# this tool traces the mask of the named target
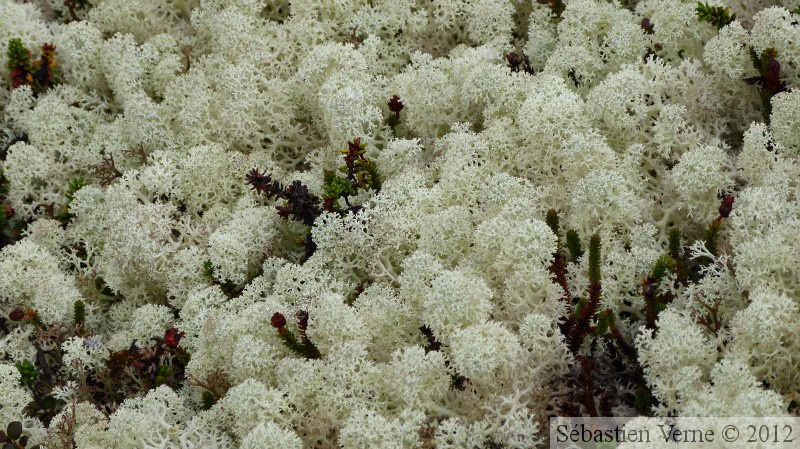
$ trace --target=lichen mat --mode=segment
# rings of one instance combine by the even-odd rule
[[[0,0],[0,432],[2,449],[259,448],[531,449],[550,445],[550,417],[798,417],[800,353],[800,115],[800,1],[796,0],[370,0],[40,0]]]

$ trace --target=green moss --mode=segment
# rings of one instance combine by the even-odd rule
[[[37,380],[40,375],[40,373],[35,367],[32,362],[28,360],[24,360],[16,363],[16,367],[20,374],[20,384],[27,387],[32,388],[35,384]]]
[[[651,271],[651,275],[650,276],[655,282],[660,283],[667,274],[671,271],[675,271],[677,267],[677,262],[670,255],[666,254],[659,257],[656,261]]]

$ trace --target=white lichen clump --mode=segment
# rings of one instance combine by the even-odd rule
[[[800,397],[800,83],[800,0],[714,1],[716,21],[704,20],[691,0],[233,0],[126,0],[0,1],[0,365],[0,429],[19,421],[30,445],[86,449],[171,448],[518,448],[543,446],[550,415],[685,416],[797,416]]]

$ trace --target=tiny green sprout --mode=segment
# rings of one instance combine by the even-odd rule
[[[13,38],[9,40],[7,47],[7,68],[12,69],[19,67],[27,67],[30,63],[30,51],[25,47],[20,38]]]
[[[36,95],[59,83],[57,67],[59,63],[55,60],[56,54],[56,47],[48,43],[42,45],[40,59],[34,61],[30,50],[25,47],[20,38],[14,38],[9,40],[6,53],[11,87],[15,89],[22,86],[30,86]]]
[[[660,283],[669,271],[675,271],[677,267],[677,263],[669,254],[664,254],[657,259],[651,271],[651,275],[650,276],[656,283]]]
[[[173,371],[171,365],[163,364],[158,367],[158,372],[155,378],[155,382],[156,386],[164,385],[173,375]]]
[[[214,280],[214,270],[212,262],[210,260],[206,260],[203,264],[203,276],[211,280]]]
[[[27,387],[32,388],[35,383],[36,383],[36,379],[40,376],[40,372],[36,369],[32,362],[26,359],[16,363],[16,367],[20,374],[20,384]]]
[[[312,342],[305,336],[305,328],[307,325],[307,314],[303,314],[298,321],[298,326],[301,336],[300,340],[287,327],[287,322],[283,314],[276,312],[271,318],[271,326],[277,329],[278,336],[283,342],[285,347],[300,356],[310,359],[316,359],[321,356],[320,352]]]
[[[84,178],[83,176],[79,176],[68,182],[67,189],[65,193],[65,197],[66,201],[60,214],[55,217],[64,224],[68,223],[73,216],[69,211],[70,205],[74,198],[75,193],[83,187],[90,185]]]
[[[343,155],[345,164],[337,169],[346,176],[337,176],[334,171],[324,171],[323,204],[323,210],[331,212],[345,213],[349,211],[359,210],[361,206],[354,206],[350,204],[349,197],[356,195],[363,187],[379,192],[382,186],[383,179],[375,163],[365,157],[367,143],[362,142],[360,137],[348,142],[348,148],[338,151]],[[339,199],[344,199],[348,209],[340,210]]]
[[[336,176],[333,172],[327,172],[325,175],[325,184],[323,190],[323,199],[330,199],[333,209],[339,209],[338,199],[344,197],[344,198],[355,195],[356,191],[353,187],[352,182],[346,178],[340,176]]]
[[[702,3],[698,2],[696,10],[699,22],[707,22],[720,29],[728,25],[736,20],[736,14],[731,14],[730,8],[721,6],[711,6],[707,3]]]
[[[203,262],[203,276],[212,283],[220,286],[220,287],[225,294],[230,297],[236,297],[241,293],[242,289],[234,283],[229,281],[222,283],[215,278],[213,263],[209,259]],[[249,283],[257,275],[253,275],[252,278],[248,275],[248,279],[246,280],[245,284]]]
[[[10,71],[9,75],[11,79],[11,87],[16,88],[25,85],[33,85],[33,78],[31,74],[33,70],[32,66],[31,53],[24,45],[20,38],[14,38],[9,40],[7,47],[7,67]]]
[[[65,195],[67,202],[67,204],[71,203],[74,198],[75,193],[82,188],[86,186],[90,185],[90,183],[86,181],[82,175],[72,179],[68,184],[67,191]]]
[[[570,254],[570,262],[577,263],[580,258],[583,254],[583,250],[578,233],[573,229],[569,229],[566,233],[566,244]]]

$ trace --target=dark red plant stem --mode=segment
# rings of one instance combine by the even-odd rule
[[[594,398],[594,386],[593,375],[594,363],[590,358],[583,356],[579,356],[578,359],[581,366],[581,375],[583,391],[583,404],[588,414],[592,417],[598,417],[599,415]]]

